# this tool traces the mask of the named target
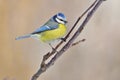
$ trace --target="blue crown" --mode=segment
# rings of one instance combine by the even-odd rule
[[[57,16],[59,16],[63,18],[66,18],[64,14],[62,13],[58,13]]]

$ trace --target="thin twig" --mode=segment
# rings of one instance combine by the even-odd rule
[[[79,35],[85,26],[93,15],[94,13],[101,4],[103,1],[106,1],[104,0],[96,0],[96,3],[92,6],[94,6],[92,9],[92,7],[88,10],[90,10],[88,14],[87,15],[87,16],[83,22],[78,29],[67,43],[63,46],[61,50],[57,52],[56,53],[51,60],[47,63],[44,62],[48,59],[49,56],[45,58],[46,54],[43,58],[43,60],[40,66],[40,68],[36,74],[34,74],[31,80],[37,80],[38,77],[44,72],[52,65],[53,65],[56,60],[66,51],[68,50],[73,43],[74,41]],[[76,25],[79,21],[79,17],[75,24],[75,27]],[[49,51],[47,55],[50,54],[51,54]],[[51,52],[56,52],[54,50]],[[70,34],[69,32],[68,37]],[[57,47],[56,45],[57,48],[56,49],[60,46]]]
[[[84,39],[80,40],[72,44],[72,46],[74,46],[80,43],[85,41],[87,39]]]

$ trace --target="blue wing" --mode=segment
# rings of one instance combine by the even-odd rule
[[[35,30],[32,34],[35,34],[40,33],[45,31],[52,30],[58,28],[58,24],[57,23],[52,21],[49,21],[44,25]]]
[[[47,25],[43,26],[35,30],[32,34],[40,33],[48,30],[52,30],[48,27],[50,26],[45,26]]]

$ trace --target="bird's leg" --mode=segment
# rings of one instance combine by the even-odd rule
[[[66,42],[66,39],[64,38],[59,38],[63,41]]]
[[[52,49],[53,50],[56,52],[58,51],[50,44],[52,43],[49,43],[49,45]]]

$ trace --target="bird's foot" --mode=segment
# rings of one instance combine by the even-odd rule
[[[66,42],[66,39],[65,38],[61,38],[62,41]]]

